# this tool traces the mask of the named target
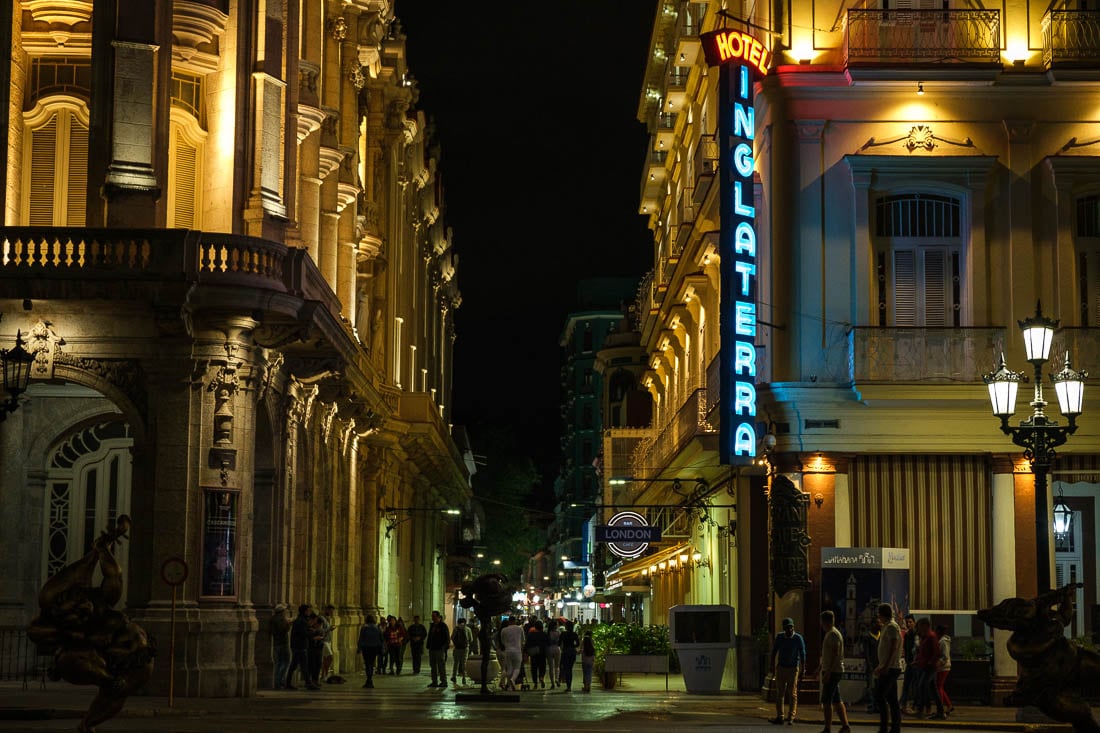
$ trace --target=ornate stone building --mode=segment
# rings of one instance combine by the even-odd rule
[[[1061,324],[1047,369],[1056,373],[1067,350],[1078,369],[1097,370],[1100,297],[1100,145],[1092,118],[1100,92],[1100,14],[1082,4],[924,2],[700,2],[659,1],[638,113],[652,134],[639,203],[655,234],[654,268],[644,287],[642,341],[650,367],[644,378],[655,404],[653,425],[643,434],[611,430],[611,474],[640,479],[608,490],[617,502],[672,505],[648,516],[665,529],[664,554],[627,562],[607,573],[614,583],[648,586],[655,621],[674,603],[725,602],[736,606],[743,651],[788,615],[810,630],[827,599],[821,588],[823,547],[895,547],[909,551],[909,593],[885,600],[952,626],[954,638],[991,639],[997,677],[1014,675],[1003,634],[984,628],[973,612],[1004,597],[1035,594],[1037,582],[1036,488],[1031,467],[991,415],[982,374],[992,371],[1002,350],[1019,369],[1026,361],[1017,321],[1034,314],[1036,301]],[[1071,532],[1053,542],[1052,578],[1083,583],[1069,635],[1096,633],[1094,610],[1100,606],[1100,570],[1094,560],[1100,536],[1100,404],[1089,387],[1078,431],[1061,449],[1051,475],[1052,491],[1072,510]],[[741,415],[756,423],[755,459],[767,465],[720,465],[723,400],[735,385],[723,377],[723,361],[756,378]],[[730,302],[743,298],[750,340],[743,358],[718,336]],[[722,68],[706,58],[705,34],[722,30],[713,51],[759,68],[724,89]],[[760,682],[751,652],[741,656],[738,683],[750,688]],[[1048,391],[1048,414],[1065,426]],[[1021,392],[1017,419],[1032,414]]]
[[[17,0],[0,11],[0,40],[11,41],[11,64],[2,68],[5,206],[0,242],[0,341],[11,348],[19,331],[34,359],[31,385],[0,427],[0,532],[7,548],[0,560],[0,625],[23,626],[36,610],[36,590],[49,574],[83,554],[93,538],[121,512],[133,516],[133,534],[122,546],[128,612],[160,640],[161,653],[151,691],[165,690],[169,663],[176,665],[177,695],[245,696],[271,684],[268,618],[275,603],[337,606],[337,669],[354,670],[356,630],[367,612],[420,615],[445,606],[446,509],[463,509],[469,497],[469,472],[449,432],[454,311],[461,303],[435,148],[405,59],[405,40],[389,0],[192,0],[89,2]],[[163,562],[182,557],[191,572],[180,588],[175,660],[167,658],[170,587],[160,577]]]

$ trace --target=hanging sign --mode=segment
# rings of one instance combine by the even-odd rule
[[[755,120],[753,78],[766,75],[771,56],[764,44],[747,33],[728,28],[701,35],[701,40],[708,64],[719,67],[720,107],[719,111],[720,229],[721,286],[720,311],[720,462],[726,465],[749,465],[757,456],[756,416],[757,412],[756,374],[757,296],[757,234],[755,218],[754,175],[754,150]]]
[[[636,512],[624,511],[613,515],[607,525],[596,526],[596,540],[608,543],[608,549],[618,557],[631,558],[640,556],[648,547],[650,542],[658,541],[661,536],[660,527],[650,526],[642,515]]]

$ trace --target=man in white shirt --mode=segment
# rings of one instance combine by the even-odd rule
[[[506,681],[506,689],[515,689],[515,682],[522,668],[522,657],[524,645],[524,633],[522,627],[515,618],[509,618],[500,631],[500,644],[502,648],[502,666]]]
[[[878,617],[883,626],[878,644],[878,665],[874,670],[875,683],[874,696],[879,710],[880,722],[878,733],[899,733],[901,716],[897,690],[897,682],[901,672],[902,635],[899,626],[893,619],[893,609],[889,604],[883,603],[878,606]]]

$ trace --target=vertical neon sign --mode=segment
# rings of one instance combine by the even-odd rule
[[[756,382],[756,348],[757,317],[756,306],[757,242],[754,200],[754,157],[755,113],[753,103],[753,68],[761,75],[766,74],[769,55],[763,44],[744,32],[722,30],[705,34],[701,37],[708,64],[719,66],[720,208],[721,305],[720,316],[721,359],[720,366],[721,394],[720,461],[727,465],[751,464],[757,455],[756,423],[757,405]]]

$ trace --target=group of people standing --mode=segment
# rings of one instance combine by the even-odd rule
[[[914,704],[906,709],[906,713],[932,719],[944,719],[954,709],[943,685],[951,669],[951,639],[945,626],[939,626],[933,631],[929,619],[916,620],[911,614],[906,616],[904,632],[895,620],[892,605],[883,603],[876,608],[874,648],[866,651],[873,706],[880,718],[878,733],[900,733],[902,709],[912,695]],[[776,636],[772,649],[773,677],[776,683],[776,716],[769,722],[793,724],[796,718],[798,681],[806,665],[806,649],[803,637],[795,632],[793,619],[783,619],[783,631]],[[844,639],[836,625],[834,611],[826,610],[819,615],[823,636],[819,669],[822,705],[825,725],[822,733],[830,733],[834,711],[841,724],[840,733],[850,733],[847,711],[839,691],[843,671]],[[906,671],[901,700],[898,696],[897,685],[903,669],[903,659]],[[936,705],[937,713],[931,713],[931,704]]]
[[[539,618],[531,618],[527,622],[515,617],[504,619],[495,637],[501,663],[502,677],[501,689],[545,689],[548,677],[551,689],[562,686],[568,691],[572,690],[574,667],[579,653],[582,662],[583,692],[590,692],[595,656],[595,649],[590,630],[586,631],[583,638],[578,635],[571,620],[563,624],[551,619],[547,625]],[[529,663],[531,678],[527,681],[525,663]]]
[[[422,624],[418,615],[413,617],[413,623],[406,627],[402,618],[391,616],[376,621],[374,615],[368,615],[358,637],[357,648],[363,657],[367,678],[363,688],[374,688],[374,673],[397,675],[402,674],[406,648],[411,648],[412,674],[419,674],[422,664],[423,653],[427,649],[432,678],[431,687],[446,686],[446,653],[451,641],[446,624],[438,611],[432,611],[430,624],[426,627]]]
[[[309,604],[299,605],[297,617],[292,622],[287,617],[287,607],[283,604],[277,604],[268,625],[272,639],[274,656],[274,689],[297,690],[292,683],[295,671],[299,672],[304,687],[313,690],[320,689],[320,681],[329,679],[333,658],[332,636],[334,607],[326,604],[321,614],[315,613]]]

